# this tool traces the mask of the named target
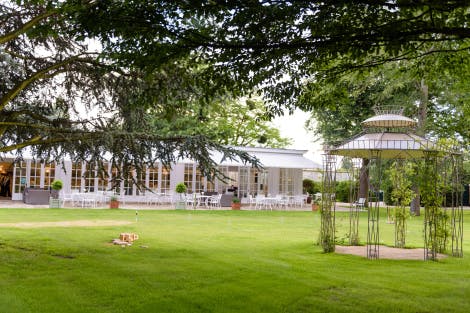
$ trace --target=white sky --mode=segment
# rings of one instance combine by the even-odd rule
[[[296,109],[292,115],[288,115],[288,112],[283,116],[275,118],[273,121],[274,126],[280,130],[281,136],[292,138],[292,144],[288,148],[303,150],[309,150],[305,156],[310,159],[321,165],[322,163],[322,154],[323,152],[321,142],[315,142],[314,140],[316,139],[312,133],[308,133],[305,127],[305,123],[310,116],[309,113]]]

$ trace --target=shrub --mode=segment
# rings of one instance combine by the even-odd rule
[[[176,192],[182,194],[180,193],[185,193],[187,190],[187,188],[185,184],[181,182],[177,184],[175,190]]]
[[[351,201],[349,200],[350,186],[351,182],[349,181],[341,181],[337,183],[335,192],[336,200],[336,201],[349,203],[347,202]]]
[[[304,179],[303,182],[303,192],[304,194],[307,193],[311,195],[313,195],[316,193],[320,192],[320,183],[318,183],[314,181],[311,179]]]
[[[60,180],[54,180],[51,184],[51,188],[54,190],[61,190],[63,187],[63,182]]]

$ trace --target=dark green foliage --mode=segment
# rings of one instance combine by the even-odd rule
[[[336,194],[335,192],[336,201],[348,203],[350,202],[349,196],[350,192],[350,188],[351,182],[349,181],[339,181],[341,182],[337,182],[336,187]]]
[[[376,65],[392,59],[415,58],[427,53],[442,53],[442,64],[453,58],[446,51],[465,50],[470,36],[466,28],[468,3],[464,1],[386,2],[314,1],[257,2],[179,1],[84,1],[78,0],[54,1],[6,1],[2,5],[0,39],[1,49],[0,116],[1,152],[16,151],[28,147],[36,158],[60,161],[69,156],[75,161],[92,160],[99,166],[105,162],[121,167],[119,178],[129,177],[134,170],[139,174],[145,166],[159,160],[167,166],[180,158],[190,158],[198,162],[204,175],[211,177],[216,174],[209,150],[221,150],[227,158],[240,158],[257,166],[256,161],[244,154],[224,147],[212,136],[196,125],[205,121],[204,107],[229,94],[234,100],[258,88],[269,101],[268,116],[294,108],[307,79],[318,80],[328,74]],[[366,115],[371,103],[367,98],[357,97],[352,101],[340,102],[342,106],[359,105],[357,109],[325,110],[329,117],[339,115],[338,120],[347,120],[343,117]],[[185,119],[179,115],[196,104],[202,114]],[[90,52],[87,46],[89,37],[96,39],[103,47],[102,51]],[[455,120],[453,127],[464,128],[465,118],[452,119],[447,115],[435,113],[448,121]],[[343,124],[346,131],[351,132],[358,126],[355,121]],[[256,138],[263,143],[270,133],[263,132]],[[467,64],[465,57],[448,62]],[[469,108],[455,111],[463,118]],[[337,95],[341,96],[344,89],[338,88]],[[37,54],[41,49],[48,53]],[[447,86],[455,85],[449,80]]]
[[[204,69],[207,80],[220,88],[231,90],[241,90],[255,86],[262,88],[264,95],[282,105],[272,105],[272,111],[278,113],[282,111],[282,106],[292,107],[306,78],[313,74],[320,79],[325,73],[335,73],[358,68],[367,68],[388,61],[414,58],[431,53],[442,53],[466,48],[453,43],[466,43],[470,35],[466,28],[468,3],[464,1],[366,2],[336,1],[278,1],[274,2],[258,1],[245,2],[241,1],[224,2],[210,1],[168,1],[150,2],[146,1],[120,2],[106,0],[86,3],[75,1],[77,5],[66,8],[66,12],[76,26],[74,31],[82,36],[97,36],[103,43],[107,54],[117,58],[121,63],[152,70],[175,59],[190,56],[196,60],[209,59],[213,65]],[[438,49],[434,45],[441,42],[454,44]],[[239,78],[234,82],[224,79],[233,75]]]
[[[319,192],[320,192],[321,183],[320,182],[316,182],[310,179],[303,179],[303,183],[302,181],[303,187],[303,193],[306,194],[313,195]]]
[[[63,182],[60,180],[54,180],[51,184],[51,188],[54,190],[61,190],[63,187]]]
[[[114,184],[125,178],[140,177],[146,166],[153,166],[155,162],[161,162],[167,167],[181,159],[191,159],[199,163],[203,175],[212,178],[218,173],[214,166],[221,160],[211,160],[211,151],[220,150],[226,159],[236,158],[249,163],[254,160],[246,154],[224,146],[217,137],[202,131],[196,125],[202,121],[187,115],[187,109],[197,105],[207,104],[227,95],[228,90],[217,88],[202,69],[208,66],[206,61],[192,62],[180,55],[169,63],[158,63],[158,68],[143,70],[131,62],[125,63],[117,55],[124,52],[109,54],[89,51],[86,40],[90,32],[79,28],[73,19],[94,5],[100,6],[103,2],[66,2],[52,1],[46,5],[41,2],[27,1],[17,5],[6,1],[0,13],[1,28],[0,72],[2,79],[0,86],[0,152],[12,152],[21,157],[26,149],[37,159],[61,162],[69,157],[74,161],[90,160],[102,170],[104,163],[110,163],[118,169]],[[103,11],[100,16],[87,21],[92,25],[99,25],[107,13]],[[226,75],[222,79],[230,85],[234,78]],[[230,96],[239,96],[234,87]],[[118,32],[114,32],[113,38],[117,39]],[[108,175],[100,170],[100,175]]]
[[[181,194],[186,192],[187,191],[187,187],[185,183],[181,182],[176,185],[175,190],[176,192]]]
[[[425,245],[427,249],[432,252],[432,257],[437,253],[444,252],[447,247],[449,232],[449,216],[446,210],[441,207],[443,202],[442,189],[443,191],[443,182],[442,178],[439,174],[439,165],[437,155],[429,152],[426,156],[425,161],[421,168],[421,172],[423,173],[420,184],[421,198],[425,211],[425,218],[424,222],[425,232]]]

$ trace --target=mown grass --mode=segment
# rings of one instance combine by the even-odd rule
[[[470,312],[470,244],[464,241],[464,259],[450,257],[438,262],[391,260],[372,261],[354,256],[322,253],[321,248],[315,245],[320,225],[320,214],[309,212],[210,211],[139,211],[137,223],[134,210],[71,210],[49,209],[39,210],[1,209],[0,223],[19,222],[77,220],[127,220],[134,223],[124,226],[88,227],[56,227],[21,229],[9,227],[0,228],[0,312]],[[422,247],[422,217],[414,217],[408,222],[408,246]],[[119,232],[137,232],[141,238],[131,247],[122,248],[109,244],[110,240],[119,236]],[[382,216],[381,239],[384,244],[393,245],[393,225],[387,224]],[[349,222],[347,213],[337,213],[338,238],[346,235]],[[469,239],[470,212],[465,212],[465,237]],[[361,236],[365,238],[366,216],[364,212],[361,222]]]

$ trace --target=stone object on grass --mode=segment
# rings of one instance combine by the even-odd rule
[[[139,238],[137,234],[133,233],[121,233],[119,238],[121,241],[125,241],[130,243],[138,239]]]
[[[113,239],[112,243],[116,245],[127,246],[128,246],[132,245],[133,241],[137,240],[139,238],[137,234],[133,233],[121,233],[119,237],[119,239]]]

